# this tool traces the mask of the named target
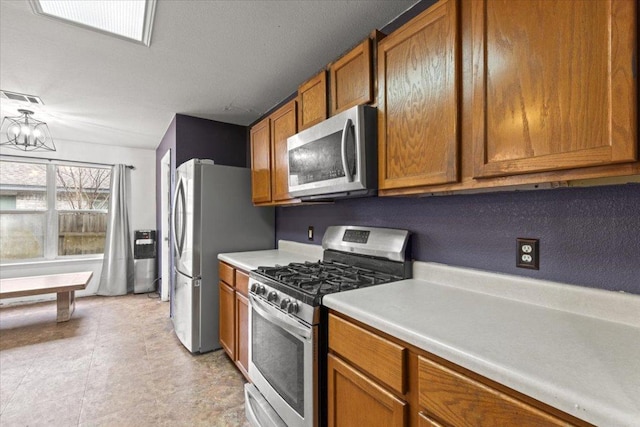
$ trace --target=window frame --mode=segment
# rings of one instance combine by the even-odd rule
[[[59,213],[77,212],[82,213],[101,213],[108,214],[108,209],[72,209],[57,209],[57,180],[56,167],[61,166],[106,169],[113,170],[110,166],[79,162],[71,162],[48,160],[9,158],[0,157],[3,162],[21,163],[42,164],[46,166],[46,209],[0,209],[1,214],[44,214],[45,232],[43,238],[43,257],[4,260],[0,260],[0,265],[8,266],[14,264],[44,262],[62,260],[77,260],[102,258],[104,253],[77,255],[58,255],[59,221]],[[109,181],[109,201],[112,196],[112,189]]]

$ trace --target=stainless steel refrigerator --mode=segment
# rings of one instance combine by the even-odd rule
[[[173,325],[177,336],[187,349],[193,353],[210,351],[219,348],[219,316],[218,253],[270,249],[275,247],[274,224],[274,209],[270,207],[256,207],[252,206],[250,169],[229,166],[215,165],[209,160],[192,159],[177,167],[172,222],[175,261],[174,271],[175,277],[171,300]]]

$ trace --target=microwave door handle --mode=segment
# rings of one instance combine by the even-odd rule
[[[350,171],[348,166],[347,155],[347,139],[350,128],[351,130],[352,123],[351,119],[347,119],[342,132],[341,147],[342,164],[344,173],[346,178],[348,182],[353,182],[353,176]]]
[[[279,312],[274,312],[259,299],[249,293],[251,305],[254,310],[264,318],[280,327],[286,331],[305,340],[309,340],[311,337],[311,333],[310,329],[302,327],[295,320],[291,320],[285,315],[278,316]]]

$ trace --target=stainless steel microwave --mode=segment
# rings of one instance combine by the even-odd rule
[[[361,105],[351,108],[297,134],[288,139],[288,177],[289,191],[293,197],[308,200],[334,199],[344,197],[356,197],[375,194],[377,190],[377,110],[373,107]]]

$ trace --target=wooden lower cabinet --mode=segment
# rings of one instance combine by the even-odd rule
[[[328,380],[328,426],[349,426],[362,425],[371,426],[466,427],[505,426],[539,427],[554,426],[591,426],[585,422],[504,386],[363,324],[333,312],[329,313],[329,353],[327,362]],[[398,375],[405,379],[406,388],[401,392],[390,379]],[[398,366],[398,356],[381,356],[385,355],[401,354],[402,362]],[[372,367],[371,359],[375,359],[375,371]],[[358,352],[353,351],[356,346],[362,349]],[[389,377],[388,372],[398,372]],[[403,350],[399,354],[395,348]]]
[[[223,348],[233,360],[235,357],[235,293],[234,289],[220,280],[219,285],[219,339]]]
[[[248,381],[248,351],[249,347],[248,334],[248,317],[249,313],[248,290],[248,284],[249,278],[248,274],[220,261],[219,266],[219,339],[222,347]]]
[[[248,352],[249,348],[248,333],[248,323],[249,305],[248,298],[236,291],[235,303],[236,305],[236,350],[235,359],[236,365],[248,379]]]
[[[328,407],[328,423],[329,427],[348,426],[391,427],[396,426],[401,427],[406,425],[407,415],[407,404],[379,385],[335,356],[328,355],[328,390],[329,394]]]

